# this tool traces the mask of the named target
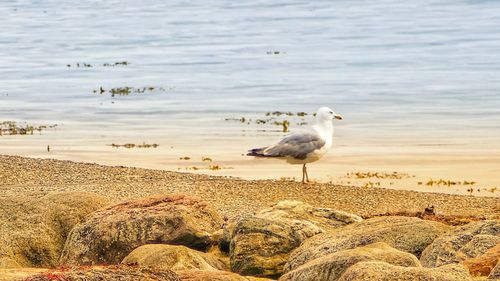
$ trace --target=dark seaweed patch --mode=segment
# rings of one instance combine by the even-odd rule
[[[2,121],[4,122],[0,122],[0,136],[5,135],[33,135],[35,131],[37,131],[41,133],[43,130],[48,129],[54,128],[58,125],[57,124],[51,125],[44,125],[36,126],[28,124],[20,124],[16,122],[12,121]]]
[[[69,68],[73,67],[76,68],[82,68],[101,67],[111,67],[122,66],[126,66],[130,64],[128,61],[122,61],[118,62],[111,63],[95,64],[95,65],[88,63],[82,62],[78,62],[74,64],[67,64],[66,66]]]
[[[140,94],[157,91],[165,91],[165,89],[160,87],[151,87],[153,86],[137,88],[133,87],[128,87],[130,86],[112,88],[108,90],[105,89],[101,86],[98,90],[94,89],[92,93],[97,93],[102,94],[107,93],[111,94],[112,97],[119,96],[125,96],[133,94]]]
[[[146,144],[148,143],[138,144],[129,143],[123,144],[117,144],[113,143],[108,146],[111,146],[117,148],[123,147],[126,148],[130,149],[133,148],[156,148],[160,145],[158,144]]]

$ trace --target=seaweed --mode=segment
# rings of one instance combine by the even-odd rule
[[[446,186],[463,185],[473,185],[477,183],[473,181],[465,181],[467,180],[461,181],[454,181],[441,179],[437,180],[429,179],[426,183],[427,186],[431,186],[435,185],[440,186]]]
[[[110,93],[112,97],[119,96],[126,96],[132,94],[141,94],[149,92],[154,92],[155,90],[160,91],[165,91],[165,89],[161,87],[157,88],[158,87],[153,87],[151,86],[138,88],[126,86],[124,87],[118,87],[107,90],[100,86],[98,90],[93,89],[93,93],[100,93],[98,94]]]
[[[83,63],[78,62],[74,64],[66,64],[66,67],[71,68],[69,67],[74,67],[78,68],[82,67],[83,68],[90,68],[95,66],[106,67],[125,66],[129,65],[130,63],[127,61],[121,61],[112,63],[107,63],[92,65],[93,64],[83,62]]]
[[[271,55],[287,54],[285,53],[287,52],[280,51],[267,51],[266,54]]]
[[[405,173],[402,173],[394,171],[394,172],[390,173],[382,172],[353,172],[347,173],[345,177],[348,178],[364,179],[368,178],[389,179],[402,179],[414,177],[416,176]]]
[[[158,144],[148,144],[143,142],[143,144],[132,144],[134,143],[117,144],[113,143],[108,146],[111,146],[117,148],[123,147],[126,148],[130,149],[131,148],[156,148],[160,145]]]
[[[202,162],[212,162],[213,161],[212,158],[208,157],[206,157],[202,156]]]
[[[57,124],[49,125],[43,125],[37,126],[29,124],[25,124],[23,125],[18,123],[14,121],[2,121],[4,122],[0,122],[0,136],[7,135],[33,135],[35,131],[41,132],[46,129],[50,129],[54,128],[58,126]]]
[[[211,170],[221,170],[222,168],[218,165],[210,165],[209,168]]]

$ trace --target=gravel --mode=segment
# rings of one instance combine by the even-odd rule
[[[70,191],[82,191],[93,192],[107,197],[116,203],[135,198],[158,194],[181,193],[197,196],[213,204],[216,209],[229,218],[246,215],[273,204],[281,200],[299,200],[315,206],[332,208],[357,214],[365,217],[389,213],[422,211],[427,207],[433,205],[437,214],[455,216],[469,216],[493,219],[500,219],[500,197],[480,197],[363,187],[343,186],[331,184],[317,183],[306,185],[296,182],[273,180],[243,180],[236,178],[222,177],[118,166],[112,166],[47,159],[38,159],[0,155],[0,197],[16,196],[39,197],[51,192]]]

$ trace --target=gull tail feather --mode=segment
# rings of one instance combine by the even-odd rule
[[[247,156],[264,157],[273,157],[265,154],[265,149],[266,151],[267,147],[261,147],[263,148],[258,148],[250,149],[247,154]]]

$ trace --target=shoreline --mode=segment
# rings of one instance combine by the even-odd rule
[[[182,193],[199,197],[214,205],[216,209],[229,218],[233,218],[256,211],[282,200],[298,200],[322,207],[332,208],[357,214],[365,217],[398,213],[421,213],[426,207],[434,206],[436,214],[447,216],[467,216],[485,218],[500,218],[500,197],[480,197],[468,195],[458,195],[390,189],[374,187],[359,187],[321,183],[305,185],[296,182],[277,180],[246,180],[237,178],[119,166],[106,166],[97,164],[49,159],[45,159],[0,155],[0,188],[2,197],[18,196],[41,197],[52,192],[76,191],[91,192],[105,196],[115,203],[130,199],[159,194]]]
[[[108,136],[104,138],[93,136],[68,136],[69,130],[57,130],[47,134],[23,137],[5,137],[0,147],[0,154],[9,154],[30,157],[89,162],[114,166],[118,165],[133,166],[142,168],[236,177],[251,180],[284,179],[297,179],[301,176],[299,167],[274,159],[254,159],[245,155],[247,148],[275,142],[279,137],[274,135],[257,136],[254,131],[244,132],[245,138],[237,128],[224,128],[224,134],[208,138],[206,134],[199,132],[203,140],[188,137],[181,132],[167,130],[171,135],[182,136],[173,140],[167,136],[153,135],[145,141],[141,137],[129,135],[117,137]],[[497,176],[500,172],[500,155],[494,147],[485,146],[463,147],[444,147],[396,146],[392,148],[375,144],[347,143],[339,127],[339,136],[335,139],[335,148],[319,161],[311,164],[309,170],[312,179],[319,182],[345,185],[383,187],[393,189],[409,190],[484,196],[499,196],[500,184]],[[399,173],[409,175],[405,178],[348,178],[346,175],[360,173]],[[156,148],[135,148],[113,147],[110,143],[126,144],[158,144]],[[455,183],[452,185],[440,184],[426,185],[433,181]],[[224,146],[219,142],[224,137]],[[465,181],[474,185],[463,185]],[[211,166],[217,167],[212,171]]]

